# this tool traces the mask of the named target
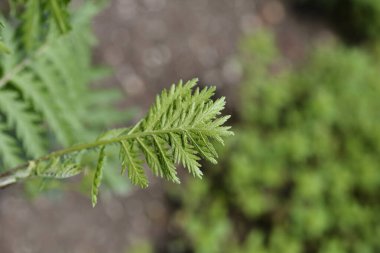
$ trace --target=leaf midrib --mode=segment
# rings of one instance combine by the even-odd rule
[[[191,131],[203,132],[207,132],[211,129],[190,127],[188,128],[172,128],[157,130],[140,132],[136,133],[132,133],[127,135],[120,136],[113,138],[105,140],[99,140],[94,142],[74,145],[74,146],[67,148],[55,151],[49,154],[33,160],[35,162],[39,162],[49,160],[52,158],[84,150],[90,149],[123,141],[128,140],[146,137],[146,136],[159,135],[173,133],[187,133]],[[25,167],[25,164],[23,164],[14,169]]]

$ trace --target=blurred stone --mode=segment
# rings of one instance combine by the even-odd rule
[[[153,20],[148,22],[147,22],[145,26],[146,32],[147,37],[152,40],[164,40],[166,37],[168,32],[167,29],[166,25],[163,21],[159,20]]]
[[[219,71],[218,69],[212,69],[208,71],[207,71],[204,76],[205,81],[207,84],[208,85],[214,85],[221,86],[222,84]]]
[[[227,60],[225,64],[223,66],[222,75],[223,73],[223,78],[230,84],[235,84],[235,85],[239,83],[241,79],[243,71],[241,64],[236,58],[232,58],[228,60]]]
[[[149,228],[149,220],[147,219],[143,219],[137,220],[139,219],[133,219],[131,223],[132,227],[132,228],[136,233],[137,234],[143,234],[147,228],[148,230]]]
[[[165,208],[161,202],[161,200],[154,200],[148,203],[147,202],[146,208],[148,217],[155,223],[157,223],[162,224],[165,218]]]
[[[222,32],[223,31],[227,30],[229,24],[228,20],[227,20],[223,17],[219,18],[214,18],[210,20],[207,24],[207,29],[209,33],[214,34],[218,34]]]
[[[255,14],[246,14],[241,17],[240,26],[240,28],[244,34],[249,34],[255,32],[257,29],[262,27],[263,26],[263,22],[261,18]]]
[[[282,2],[275,0],[270,0],[265,3],[262,9],[262,14],[264,21],[270,25],[275,25],[283,21],[286,15],[286,13],[284,5]]]
[[[143,0],[144,5],[148,11],[159,11],[163,9],[166,5],[166,0]]]
[[[123,205],[119,202],[114,200],[111,198],[106,198],[105,202],[106,202],[104,206],[107,216],[111,219],[115,221],[122,219],[124,214],[124,209]]]
[[[171,53],[168,47],[164,45],[160,45],[162,46],[158,46],[148,49],[144,52],[143,53],[143,57],[142,55],[144,65],[149,68],[157,68],[170,61],[171,55]]]
[[[122,80],[120,80],[123,88],[127,94],[131,95],[131,96],[140,94],[140,93],[144,92],[145,88],[145,84],[141,78],[137,75],[133,73],[130,73],[123,77],[122,76]]]
[[[245,6],[245,2],[246,4],[245,0],[234,0],[236,1],[232,1],[234,2],[234,6],[237,12],[241,12],[239,11],[244,10]]]
[[[215,66],[215,65],[218,60],[219,56],[217,51],[215,47],[213,47],[206,42],[208,41],[203,41],[198,39],[200,38],[191,37],[188,41],[188,42],[190,49],[194,52],[197,57],[197,58],[202,65],[203,67],[208,68]]]
[[[136,17],[138,9],[138,7],[135,1],[133,0],[118,0],[117,2],[117,6],[116,10],[120,19],[125,20],[127,21]]]
[[[123,37],[123,41],[122,45],[128,45],[130,42],[131,38],[130,38],[128,29],[123,28],[119,27],[117,27],[111,31],[110,38],[111,43],[112,41],[112,45],[116,45],[120,43],[120,36],[122,33]]]
[[[114,66],[119,66],[124,60],[124,55],[120,52],[122,52],[122,49],[118,47],[108,47],[108,48],[104,50],[104,56],[105,62],[107,65]]]

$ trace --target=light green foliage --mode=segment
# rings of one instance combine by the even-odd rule
[[[68,12],[68,5],[71,0],[10,0],[13,15],[20,18],[20,23],[19,27],[20,31],[20,50],[29,53],[33,52],[38,47],[49,37],[49,33],[58,31],[60,33],[67,33],[70,29],[70,20]]]
[[[225,105],[224,98],[212,100],[215,91],[215,87],[201,89],[193,87],[198,83],[196,79],[173,86],[159,95],[146,117],[132,128],[114,129],[106,132],[92,142],[88,142],[100,128],[105,128],[106,124],[115,124],[115,119],[120,119],[122,114],[113,112],[109,102],[117,100],[117,92],[100,89],[90,88],[89,83],[105,73],[91,65],[91,47],[94,41],[90,27],[91,18],[99,9],[90,2],[84,5],[69,18],[67,11],[68,0],[12,0],[11,5],[11,13],[15,22],[9,22],[1,18],[7,29],[1,29],[1,36],[12,54],[2,55],[0,62],[0,166],[11,168],[0,176],[0,188],[28,179],[39,179],[44,183],[49,179],[60,179],[75,176],[91,164],[88,160],[93,150],[99,153],[96,168],[93,172],[91,197],[93,206],[97,203],[99,189],[104,174],[107,179],[105,159],[111,157],[118,148],[122,166],[121,173],[127,172],[132,183],[144,187],[148,187],[148,180],[143,167],[144,160],[155,176],[159,176],[176,183],[180,183],[175,165],[182,164],[193,176],[201,177],[200,162],[201,157],[215,164],[218,157],[212,141],[223,143],[223,138],[232,134],[228,127],[223,126],[230,116],[219,116]],[[69,147],[48,153],[57,146],[69,146]],[[73,28],[69,33],[69,20]]]
[[[202,157],[216,164],[217,154],[212,141],[223,143],[222,138],[233,134],[227,126],[223,126],[230,116],[220,116],[220,112],[224,109],[225,103],[224,97],[212,101],[215,87],[201,89],[195,87],[197,78],[183,84],[181,81],[178,85],[173,85],[169,90],[165,90],[156,98],[156,102],[149,111],[146,117],[132,128],[113,129],[103,134],[93,142],[79,144],[59,150],[33,160],[29,162],[28,173],[24,173],[22,178],[15,178],[11,176],[25,169],[27,165],[15,168],[3,183],[0,179],[0,187],[6,185],[9,180],[17,181],[31,177],[42,177],[61,178],[67,176],[71,173],[75,175],[81,166],[80,157],[94,150],[100,149],[97,167],[94,176],[92,186],[92,204],[96,205],[98,190],[101,183],[104,167],[104,161],[107,156],[106,149],[116,146],[119,150],[122,167],[121,172],[128,171],[128,175],[132,183],[145,187],[149,184],[142,166],[142,158],[145,158],[146,163],[150,168],[155,176],[159,176],[176,183],[180,183],[175,166],[176,163],[182,163],[195,176],[201,177],[200,165],[197,161]]]
[[[72,0],[49,0],[48,3],[48,8],[55,21],[56,25],[58,28],[60,32],[64,33],[68,31],[69,31],[70,27],[68,9],[67,11],[67,6],[70,2]]]
[[[138,185],[144,188],[148,186],[148,181],[146,177],[145,173],[143,169],[143,162],[137,155],[137,151],[133,149],[132,145],[125,141],[121,141],[120,143],[121,147],[120,152],[120,156],[122,163],[122,174],[124,173],[126,169],[128,170],[128,174],[129,178],[133,184]]]
[[[41,137],[42,133],[42,127],[36,125],[40,118],[37,114],[32,114],[28,112],[29,108],[27,104],[22,102],[16,92],[8,91],[4,91],[0,93],[0,107],[2,112],[7,115],[8,119],[7,118],[8,127],[14,129],[15,129],[17,136],[21,139],[23,139],[26,152],[29,152],[29,156],[38,156],[44,154],[44,145],[43,141]]]
[[[199,166],[198,160],[200,156],[212,162],[216,163],[217,154],[209,139],[223,142],[221,137],[230,135],[229,128],[222,126],[229,117],[229,116],[218,117],[226,102],[223,97],[214,101],[210,100],[215,91],[215,87],[207,88],[200,90],[197,88],[192,94],[192,89],[198,81],[195,79],[183,85],[181,81],[177,87],[173,85],[169,91],[164,90],[162,94],[157,97],[155,104],[149,112],[147,116],[133,133],[140,132],[158,131],[163,132],[146,139],[137,137],[136,142],[146,158],[147,163],[151,167],[154,174],[162,176],[175,182],[179,182],[173,164],[176,162],[181,163],[188,168],[191,173],[200,177]],[[173,155],[168,153],[168,147],[172,147]],[[162,167],[162,172],[157,168]]]
[[[82,170],[79,159],[81,155],[74,155],[71,154],[60,157],[53,157],[46,161],[42,161],[37,163],[33,161],[29,162],[29,167],[33,169],[34,176],[44,179],[62,179],[71,177],[79,174]]]
[[[2,161],[5,164],[18,164],[22,161],[18,154],[19,154],[18,145],[17,141],[6,133],[7,127],[2,117],[1,119],[0,124],[0,150]]]
[[[1,41],[0,42],[0,53],[10,53],[10,52],[6,45]]]
[[[0,54],[5,53],[10,53],[10,51],[6,45],[2,42],[2,39],[0,35]],[[4,27],[4,26],[2,22],[0,22],[0,32]]]
[[[242,45],[242,58],[245,68],[245,80],[242,90],[241,122],[235,138],[228,141],[219,166],[212,169],[203,182],[192,181],[183,191],[184,209],[178,214],[182,219],[182,227],[188,235],[189,247],[199,253],[248,252],[287,252],[291,253],[304,252],[332,253],[345,252],[380,252],[380,201],[380,113],[380,84],[378,59],[374,53],[330,44],[316,49],[301,67],[290,67],[282,64],[271,34],[259,33],[245,40]]]
[[[89,83],[105,73],[103,69],[95,68],[91,63],[91,47],[94,43],[94,39],[90,29],[90,21],[100,8],[88,3],[74,13],[71,20],[73,28],[70,32],[64,35],[58,35],[51,31],[48,40],[39,45],[38,49],[26,57],[19,48],[20,36],[12,25],[3,20],[5,26],[1,31],[1,36],[10,49],[12,53],[0,55],[0,136],[2,140],[0,144],[0,172],[5,167],[11,167],[18,164],[23,160],[37,158],[58,145],[69,145],[81,141],[89,140],[95,137],[98,131],[115,122],[116,117],[119,122],[124,118],[112,108],[112,103],[118,100],[118,91],[94,87],[90,88]]]
[[[194,79],[184,84],[180,82],[177,86],[173,85],[168,91],[164,90],[156,99],[156,103],[152,107],[145,118],[132,129],[120,129],[112,130],[102,135],[91,147],[103,144],[113,144],[117,143],[120,147],[120,158],[122,165],[122,173],[127,170],[131,182],[142,187],[148,187],[148,181],[143,168],[143,160],[139,157],[144,157],[153,174],[174,182],[180,183],[175,166],[176,163],[181,163],[195,176],[201,177],[200,165],[197,161],[202,157],[216,163],[217,154],[211,142],[213,140],[223,142],[222,137],[231,135],[229,128],[223,125],[229,116],[218,117],[225,104],[223,97],[214,101],[210,99],[214,95],[215,87],[192,90],[198,80]],[[93,185],[96,190],[99,186],[98,173],[96,172]],[[92,192],[93,199],[96,203],[97,190]],[[104,156],[101,150],[100,158]]]

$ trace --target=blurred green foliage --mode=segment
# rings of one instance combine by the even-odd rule
[[[100,132],[117,125],[123,125],[130,120],[135,113],[131,109],[121,110],[117,108],[124,96],[121,90],[115,87],[105,87],[101,80],[110,75],[111,69],[95,64],[92,59],[92,50],[96,43],[92,25],[93,18],[105,7],[105,3],[100,1],[90,1],[78,4],[76,9],[70,8],[70,16],[66,17],[68,0],[52,1],[43,5],[41,1],[23,1],[12,1],[10,13],[0,17],[0,133],[0,172],[62,147],[95,139]],[[96,165],[96,152],[82,156],[82,166],[88,177],[83,177],[81,184],[74,183],[68,187],[55,179],[39,178],[35,177],[24,184],[28,196],[37,196],[43,191],[49,192],[50,196],[59,195],[62,188],[87,192],[91,189],[93,169]],[[107,154],[109,158],[106,165],[109,169],[105,170],[104,179],[107,189],[120,194],[128,194],[131,185],[113,168],[121,167],[118,163],[118,152]],[[53,16],[47,15],[45,8],[55,8],[58,2],[65,20],[59,22],[62,26],[59,33],[56,26],[47,27],[43,24],[52,23]],[[11,54],[1,54],[2,43],[7,46]],[[30,5],[35,5],[35,9],[29,9]],[[41,31],[45,36],[38,35]],[[31,20],[37,21],[31,25]]]
[[[271,34],[262,32],[245,39],[242,45],[242,59],[245,70],[245,80],[241,91],[240,125],[234,127],[236,136],[228,141],[221,156],[220,165],[210,170],[203,181],[190,181],[182,196],[183,209],[177,212],[177,219],[187,238],[184,242],[194,252],[200,253],[247,252],[295,253],[300,252],[337,253],[346,252],[369,253],[380,252],[380,90],[379,63],[376,54],[357,49],[350,49],[332,43],[315,49],[303,66],[292,67],[282,61]]]
[[[357,41],[366,40],[375,40],[380,38],[380,1],[376,0],[288,0],[294,3],[298,6],[305,7],[314,12],[318,12],[329,18],[335,25],[338,30],[348,39]]]

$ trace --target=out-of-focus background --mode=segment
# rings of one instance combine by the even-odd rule
[[[369,253],[380,252],[380,13],[380,1],[375,0],[145,0],[110,0],[106,8],[99,13],[93,21],[93,30],[98,41],[93,58],[94,63],[109,66],[113,73],[98,84],[117,88],[126,97],[118,107],[130,111],[132,124],[143,115],[160,90],[181,79],[199,78],[201,85],[216,85],[218,96],[226,96],[228,106],[225,112],[232,115],[230,122],[236,135],[228,139],[225,147],[220,147],[219,165],[203,164],[205,179],[199,180],[181,172],[182,184],[176,185],[153,178],[149,188],[141,190],[115,178],[109,178],[109,184],[114,186],[103,189],[97,207],[92,209],[88,197],[70,184],[63,189],[30,196],[20,184],[0,191],[0,253],[64,253],[147,253],[151,252],[174,253],[249,253],[253,252],[290,253],[342,253],[346,252]]]

